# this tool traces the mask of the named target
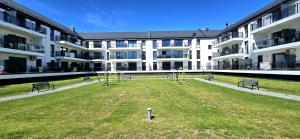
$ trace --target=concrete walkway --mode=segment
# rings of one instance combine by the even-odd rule
[[[98,82],[99,82],[98,80],[96,81],[85,83],[81,83],[67,86],[58,88],[54,90],[42,91],[41,91],[38,93],[37,91],[33,92],[29,92],[28,94],[20,95],[10,96],[4,97],[0,97],[0,103],[3,102],[13,100],[25,98],[30,97],[41,95],[52,93],[55,93],[56,92],[65,90],[74,88],[83,86],[91,84]]]
[[[198,78],[192,78],[198,81],[200,81],[206,83],[215,85],[224,87],[240,91],[256,94],[269,96],[281,98],[286,99],[300,101],[300,96],[293,95],[289,95],[280,93],[268,92],[270,91],[254,90],[256,89],[252,90],[247,88],[237,87],[237,85],[235,85],[219,82],[214,81],[210,81]]]

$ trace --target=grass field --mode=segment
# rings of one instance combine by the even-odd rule
[[[263,90],[274,92],[276,92],[286,94],[296,95],[300,96],[300,82],[298,81],[291,81],[275,79],[256,78],[252,77],[251,78],[247,77],[237,76],[217,75],[213,75],[215,76],[215,80],[219,82],[229,83],[230,84],[237,85],[238,81],[240,81],[244,79],[251,79],[258,80],[259,82],[260,89]],[[206,76],[201,75],[185,75],[185,77],[197,77],[202,78]]]
[[[30,92],[31,92],[32,88],[32,83],[25,83],[21,84],[9,85],[4,86],[0,86],[0,97],[12,96],[17,95],[26,94]],[[51,81],[49,82],[55,85],[55,88],[57,88],[69,85],[81,83],[82,81],[82,77],[80,77],[78,78],[69,79],[63,80]],[[96,79],[98,78],[94,77],[92,78]]]
[[[192,80],[182,83],[174,81],[158,79],[143,79],[141,80],[135,80],[118,82],[108,87],[103,86],[98,83],[78,88],[41,96],[0,103],[0,138],[164,138],[262,138],[300,138],[300,103],[296,101],[287,100],[265,96],[251,94],[211,85]],[[146,108],[150,105],[152,106],[155,118],[149,123],[146,119]]]

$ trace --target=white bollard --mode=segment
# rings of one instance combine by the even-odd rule
[[[147,109],[147,119],[150,120],[152,119],[152,109],[153,108],[149,107]]]

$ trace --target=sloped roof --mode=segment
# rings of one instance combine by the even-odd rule
[[[78,37],[80,37],[78,33],[75,32],[67,27],[52,20],[34,11],[12,0],[0,0],[0,3],[11,8],[15,10],[31,17],[35,19],[39,20],[44,23],[54,27],[63,31],[71,35]]]
[[[266,6],[251,14],[235,23],[227,27],[222,31],[218,34],[218,36],[222,34],[232,30],[246,23],[263,14],[269,11],[283,3],[287,1],[290,1],[288,0],[274,0],[274,1]]]
[[[91,40],[100,40],[119,39],[150,39],[169,38],[191,38],[195,37],[200,38],[215,38],[216,36],[220,31],[221,30],[199,30],[188,30],[186,31],[162,31],[134,32],[89,32],[79,33],[84,39]]]

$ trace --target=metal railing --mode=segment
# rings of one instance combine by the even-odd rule
[[[9,14],[8,13],[4,11],[0,11],[0,20],[5,22],[8,23],[21,27],[27,29],[43,34],[47,35],[47,29],[44,27],[40,25],[37,25],[27,21],[23,22],[19,22],[19,21],[16,16]]]
[[[216,45],[232,39],[235,38],[243,38],[244,37],[243,32],[234,32],[232,33],[227,34],[220,36],[222,37],[217,38],[217,40],[213,41],[213,43],[211,44]]]
[[[253,31],[260,28],[273,23],[281,20],[286,18],[300,13],[300,10],[299,3],[294,3],[296,4],[293,4],[285,8],[282,8],[281,11],[280,11],[276,13],[271,13],[268,15],[262,18],[261,17],[261,22],[255,23],[251,24],[251,30]]]
[[[183,55],[178,54],[174,54],[172,55],[157,55],[157,59],[161,59],[174,58],[189,58],[189,55],[187,54],[181,54]]]
[[[126,59],[142,59],[142,56],[141,55],[127,56],[129,55],[122,56],[114,55],[110,55],[110,59],[112,60],[121,59],[119,60]]]
[[[243,49],[239,48],[241,49],[229,49],[218,52],[213,52],[212,55],[213,58],[224,56],[235,54],[243,54]]]
[[[19,50],[33,52],[40,53],[44,53],[44,46],[39,45],[30,43],[22,44],[24,43],[5,43],[5,40],[2,38],[0,38],[0,47],[5,48]]]
[[[299,42],[300,40],[300,32],[297,32],[298,35],[287,36],[279,38],[266,39],[258,41],[255,44],[257,49],[260,49],[272,47],[280,45],[292,43],[297,42]]]

